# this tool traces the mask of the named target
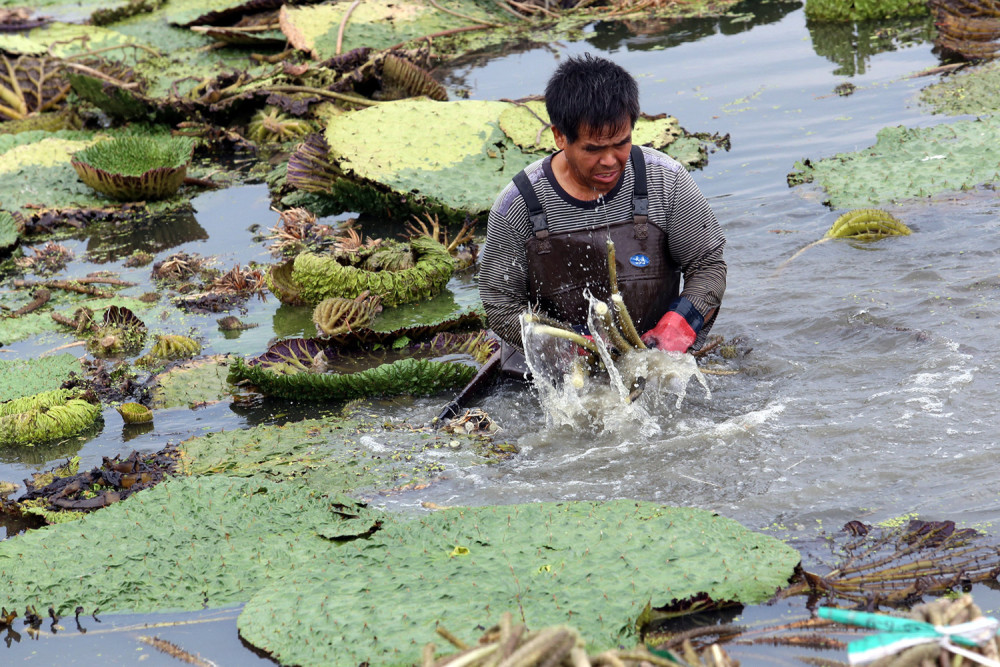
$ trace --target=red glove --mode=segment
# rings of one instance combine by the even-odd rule
[[[667,351],[686,352],[696,340],[698,332],[703,326],[704,318],[689,300],[684,297],[679,297],[670,306],[667,312],[652,329],[644,334],[641,339],[648,347]]]
[[[647,347],[661,350],[679,352],[686,352],[696,339],[697,335],[685,319],[678,313],[670,311],[659,320],[656,326],[641,337]]]
[[[577,345],[577,354],[580,356],[586,356],[591,354],[591,352],[585,348]],[[591,341],[593,340],[593,336],[584,334],[583,337]]]

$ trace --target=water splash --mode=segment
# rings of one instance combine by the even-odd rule
[[[692,377],[697,378],[710,400],[711,392],[692,355],[654,350],[635,350],[615,358],[607,341],[595,334],[594,339],[602,369],[591,370],[579,346],[571,341],[550,335],[551,330],[530,317],[521,315],[521,327],[526,361],[549,428],[567,427],[599,433],[618,432],[650,438],[663,432],[661,424],[680,406],[687,394],[687,387]],[[600,331],[593,324],[595,300],[588,295],[591,305],[589,318],[592,331]],[[646,388],[636,397],[632,392],[637,382]]]

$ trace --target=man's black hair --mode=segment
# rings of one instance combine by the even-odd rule
[[[592,131],[609,130],[616,131],[622,129],[626,122],[633,128],[640,114],[638,85],[633,77],[622,67],[608,60],[586,53],[581,56],[570,58],[559,66],[548,81],[545,92],[546,107],[551,123],[572,143],[576,141],[582,128],[587,128]]]

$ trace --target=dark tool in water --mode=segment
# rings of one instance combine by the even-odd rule
[[[501,350],[497,349],[487,360],[476,374],[454,399],[447,404],[435,420],[436,426],[441,427],[447,420],[457,416],[470,400],[487,385],[492,378],[501,371]]]

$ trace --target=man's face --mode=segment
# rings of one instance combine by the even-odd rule
[[[608,128],[593,130],[588,127],[581,128],[576,141],[570,143],[566,136],[553,127],[553,132],[557,147],[563,151],[569,168],[569,173],[575,184],[582,191],[594,191],[598,194],[606,194],[614,188],[623,174],[631,149],[631,127],[627,124],[620,129]]]

